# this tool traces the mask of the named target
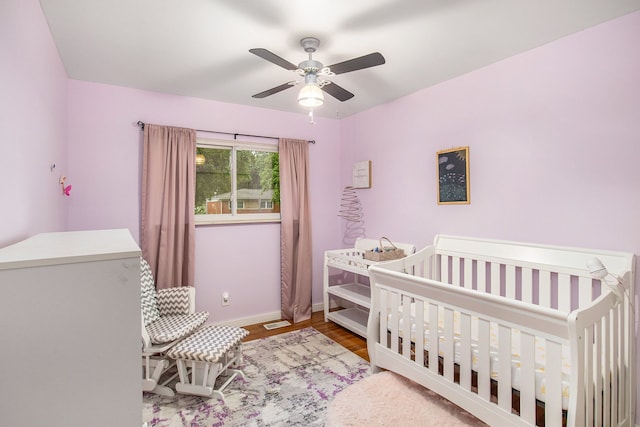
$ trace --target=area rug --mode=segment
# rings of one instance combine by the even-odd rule
[[[391,372],[382,372],[368,377],[359,382],[344,389],[330,404],[327,412],[326,427],[347,427],[374,426],[379,427],[418,426],[423,427],[436,426],[440,427],[475,426],[487,426],[485,424],[464,410],[433,392],[417,384]]]
[[[236,379],[225,390],[225,403],[217,399],[177,394],[170,398],[147,393],[143,397],[143,420],[150,427],[295,426],[324,426],[328,403],[344,388],[368,376],[369,363],[311,327],[301,330],[247,342],[243,346],[243,364],[241,368],[245,374],[245,380]]]

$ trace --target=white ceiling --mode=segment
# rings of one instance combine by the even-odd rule
[[[313,1],[267,0],[39,0],[69,78],[293,112],[305,112],[296,102],[298,88],[292,88],[263,99],[253,99],[252,95],[295,79],[297,75],[247,52],[252,48],[265,48],[295,64],[308,58],[298,42],[302,37],[313,36],[322,40],[314,59],[328,65],[378,51],[387,59],[384,65],[335,76],[330,79],[356,95],[343,103],[326,94],[324,105],[316,109],[315,114],[326,117],[345,117],[460,75],[583,29],[640,9],[640,0],[319,0]]]

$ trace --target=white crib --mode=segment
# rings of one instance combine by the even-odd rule
[[[373,370],[388,369],[413,380],[449,399],[491,425],[600,426],[633,426],[635,415],[635,340],[632,302],[634,298],[634,254],[439,235],[434,240],[434,244],[408,257],[370,267],[372,305],[367,328],[368,350]],[[606,268],[592,273],[595,258]]]

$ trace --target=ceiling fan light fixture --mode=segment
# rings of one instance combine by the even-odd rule
[[[299,93],[298,98],[298,103],[302,106],[312,108],[317,107],[322,105],[324,101],[324,97],[322,91],[316,82],[307,82],[302,88]]]

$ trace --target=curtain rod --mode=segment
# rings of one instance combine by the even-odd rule
[[[254,137],[259,138],[270,139],[274,139],[278,140],[280,137],[276,137],[260,135],[248,134],[218,131],[195,129],[198,132],[216,133],[218,134],[233,135],[235,141],[238,136]],[[137,125],[144,131],[145,123],[141,121],[138,121]],[[307,140],[308,143],[314,144],[317,142],[314,140]]]

